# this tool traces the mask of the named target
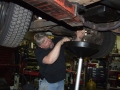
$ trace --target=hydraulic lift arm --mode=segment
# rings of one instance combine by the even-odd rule
[[[55,18],[55,19],[64,21],[66,23],[71,26],[83,26],[84,21],[83,17],[78,14],[77,10],[77,6],[76,4],[72,4],[72,3],[66,0],[22,0],[25,2],[40,10],[49,15]]]

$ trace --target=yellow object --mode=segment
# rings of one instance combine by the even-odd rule
[[[87,84],[87,90],[96,90],[96,84],[95,83],[91,78]]]
[[[47,36],[51,39],[54,39],[54,36],[52,35]]]

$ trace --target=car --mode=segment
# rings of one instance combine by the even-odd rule
[[[76,30],[80,30],[85,29],[86,31],[86,35],[83,41],[94,43],[100,45],[100,47],[99,51],[90,57],[95,58],[100,58],[105,56],[109,54],[114,46],[115,44],[116,39],[116,35],[119,35],[120,31],[120,21],[119,23],[120,15],[120,1],[118,0],[67,0],[16,0],[1,0],[0,3],[1,7],[0,8],[0,45],[3,46],[13,48],[17,47],[20,44],[24,37],[27,32],[51,32],[55,35],[68,36],[74,36]],[[42,17],[42,20],[37,18]]]

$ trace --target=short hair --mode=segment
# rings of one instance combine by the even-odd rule
[[[39,46],[44,42],[46,36],[47,38],[47,35],[46,34],[42,32],[43,33],[36,33],[34,36],[35,44]]]

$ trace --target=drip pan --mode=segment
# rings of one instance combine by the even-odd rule
[[[81,58],[85,57],[89,57],[94,54],[98,52],[99,51],[99,47],[100,45],[92,43],[86,42],[81,41],[83,42],[80,41],[67,41],[69,42],[65,42],[65,44],[66,48],[67,48],[71,51],[76,55],[79,57],[83,57]]]

